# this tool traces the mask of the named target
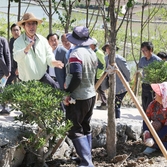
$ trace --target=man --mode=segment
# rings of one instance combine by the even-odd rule
[[[64,90],[64,86],[66,74],[66,71],[65,66],[67,62],[66,56],[67,52],[67,50],[63,47],[59,45],[59,35],[55,33],[50,33],[47,37],[47,39],[49,43],[49,44],[52,48],[53,53],[54,53],[56,61],[57,60],[59,60],[64,63],[64,67],[61,69],[56,67],[54,68],[49,67],[48,71],[49,71],[50,76],[56,81],[59,83],[60,87],[60,89]]]
[[[122,101],[127,92],[126,89],[123,84],[119,77],[116,74],[116,87],[115,104],[115,118],[120,118],[121,114],[120,108],[121,108]],[[127,82],[131,81],[130,80],[130,70],[125,59],[121,56],[122,55],[117,54],[115,56],[115,61],[120,71],[124,77]],[[107,56],[105,57],[107,65],[108,67],[109,63],[108,56],[110,54],[110,50],[109,43],[106,43],[102,48],[102,50],[106,52],[107,54]],[[116,51],[118,48],[117,46]]]
[[[54,53],[53,55],[52,49],[49,45],[46,39],[42,36],[36,33],[37,28],[38,24],[42,24],[42,20],[38,19],[31,13],[25,13],[23,16],[22,20],[17,23],[17,25],[22,27],[26,31],[16,39],[14,43],[14,47],[13,52],[14,50],[14,60],[18,63],[18,67],[19,77],[22,81],[34,80],[38,80],[45,83],[50,84],[50,85],[55,88],[59,88],[56,82],[46,73],[47,67],[47,65],[54,67],[63,68],[64,64],[60,61],[55,60]]]
[[[21,32],[21,27],[17,26],[14,22],[14,24],[12,24],[11,28],[12,38],[10,40],[9,44],[11,59],[11,74],[7,81],[6,85],[11,84],[13,80],[15,80],[18,75],[17,64],[17,62],[13,60],[13,45],[15,40],[20,36]]]
[[[0,76],[1,82],[3,78],[4,79],[6,83],[7,78],[10,76],[11,70],[11,60],[9,47],[8,43],[6,39],[2,37],[0,37]],[[5,106],[6,105],[2,104],[3,109],[2,110],[0,113],[0,115],[9,115],[9,110],[8,112],[5,108]],[[2,87],[1,90],[2,92]]]
[[[141,45],[141,50],[144,56],[139,60],[139,64],[138,65],[139,69],[144,69],[144,67],[148,66],[148,65],[154,61],[161,61],[161,58],[160,58],[154,54],[153,53],[153,44],[150,42],[143,42]],[[153,89],[152,88],[150,84],[146,83],[143,82],[142,85],[142,107],[145,112],[146,112],[148,105],[153,101],[154,97]],[[143,127],[145,127],[145,123],[143,120]],[[144,70],[143,71],[143,78],[144,76]]]
[[[93,43],[90,46],[91,49],[95,52],[98,59],[98,63],[96,76],[95,83],[98,81],[104,72],[106,67],[105,58],[105,56],[103,52],[99,49],[98,50],[97,44],[97,40],[95,38],[91,38],[93,39]],[[106,110],[107,108],[107,99],[105,93],[104,89],[103,91],[102,89],[102,85],[100,85],[98,89],[97,90],[97,91],[100,96],[102,102],[101,105],[96,107],[97,109]]]
[[[61,36],[61,40],[62,44],[64,47],[65,48],[68,50],[70,50],[73,46],[73,44],[68,41],[66,36],[67,34],[66,33]]]
[[[94,167],[92,162],[91,151],[92,140],[90,123],[91,117],[93,113],[93,109],[95,102],[95,97],[96,93],[94,84],[96,72],[97,64],[97,59],[96,55],[89,46],[93,42],[89,35],[89,31],[86,27],[80,26],[74,27],[73,34],[67,34],[67,40],[77,46],[71,51],[67,66],[67,74],[66,79],[69,79],[67,86],[66,91],[70,93],[70,97],[69,96],[65,98],[64,102],[67,106],[66,107],[66,118],[72,121],[73,126],[69,132],[68,136],[72,141],[77,153],[81,159],[79,166],[85,166]],[[71,98],[75,99],[75,102],[71,104]]]

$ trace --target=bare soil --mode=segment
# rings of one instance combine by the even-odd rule
[[[167,167],[167,161],[163,155],[160,150],[158,150],[155,152],[149,155],[145,155],[142,153],[146,147],[141,141],[137,141],[131,142],[133,141],[128,141],[125,143],[118,143],[117,146],[117,155],[112,159],[110,159],[108,158],[106,150],[103,148],[97,148],[92,150],[92,156],[93,162],[95,167]],[[76,167],[77,165],[77,163],[69,159],[57,159],[57,160],[50,162],[46,163],[50,166],[48,167]]]

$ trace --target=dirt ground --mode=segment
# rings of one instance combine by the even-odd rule
[[[103,148],[97,148],[92,150],[92,156],[93,162],[95,167],[167,167],[167,161],[163,155],[160,150],[158,150],[150,155],[145,155],[141,152],[147,147],[140,141],[131,142],[133,141],[128,141],[125,143],[118,143],[117,146],[117,155],[112,159],[108,159],[107,156],[106,150]],[[49,167],[75,167],[77,166],[76,162],[73,161],[69,159],[65,160],[66,159],[57,159],[56,161],[48,163]]]

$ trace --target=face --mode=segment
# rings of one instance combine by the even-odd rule
[[[147,47],[143,47],[142,49],[141,47],[141,50],[144,56],[148,59],[151,57],[152,53],[152,51],[148,50]]]
[[[162,104],[162,96],[159,96],[156,92],[155,95],[155,100],[161,104]]]
[[[109,46],[106,46],[106,53],[109,54],[110,54],[110,50]]]
[[[71,48],[71,43],[67,40],[66,35],[63,35],[61,38],[62,43],[64,47],[68,50]]]
[[[16,26],[11,28],[13,29],[11,31],[12,35],[14,38],[15,39],[19,37],[21,33],[21,31],[19,27],[20,26]]]
[[[90,47],[93,51],[95,50],[96,46],[93,44],[91,44]]]
[[[37,22],[35,21],[31,21],[29,22],[25,22],[25,26],[24,24],[23,27],[27,36],[32,39],[33,39],[36,33],[37,27]]]
[[[60,40],[58,40],[56,35],[54,35],[48,38],[50,39],[48,40],[49,44],[52,48],[52,50],[55,50],[57,48],[59,41]]]

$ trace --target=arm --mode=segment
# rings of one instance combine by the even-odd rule
[[[3,71],[5,76],[8,77],[10,75],[11,69],[11,61],[10,52],[7,40],[4,38],[2,40],[1,38],[2,47],[0,51],[0,64],[1,68]]]
[[[125,59],[122,57],[123,58],[120,57],[116,59],[116,62],[118,67],[122,73],[128,83],[130,80],[130,70]]]

